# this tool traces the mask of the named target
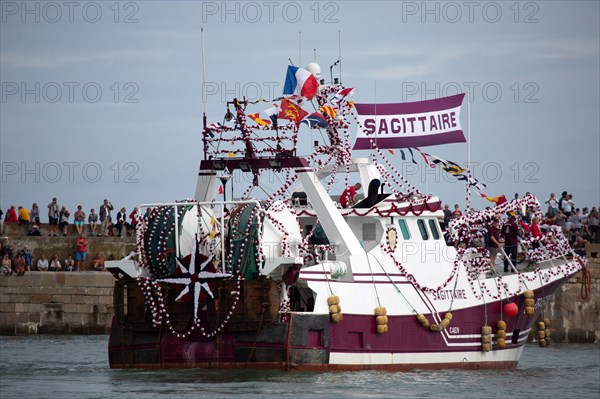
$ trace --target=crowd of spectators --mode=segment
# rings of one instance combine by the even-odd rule
[[[118,237],[134,235],[139,211],[136,207],[129,214],[125,207],[121,207],[114,220],[111,212],[116,208],[106,199],[101,204],[98,212],[92,207],[88,215],[79,204],[72,216],[66,206],[59,206],[56,196],[47,206],[48,236],[56,236],[60,234],[66,237],[69,233],[68,227],[70,223],[74,224],[78,235],[82,234],[91,236]],[[15,223],[26,226],[28,236],[40,236],[46,234],[42,230],[39,206],[34,202],[30,209],[20,206],[16,210],[14,205],[7,210],[5,218],[2,209],[0,209],[0,232],[4,231],[2,223]]]
[[[35,270],[44,271],[83,271],[87,270],[104,271],[105,256],[99,252],[86,263],[88,241],[87,237],[118,237],[135,235],[139,212],[138,207],[128,213],[125,207],[121,207],[117,214],[113,216],[114,207],[106,198],[102,203],[97,211],[92,207],[88,215],[79,204],[72,216],[66,206],[60,206],[55,196],[47,206],[47,231],[42,231],[42,221],[40,215],[40,209],[37,203],[33,203],[30,209],[20,206],[11,206],[5,214],[0,208],[0,232],[4,231],[3,223],[14,223],[26,227],[28,236],[41,236],[46,234],[52,237],[59,235],[65,237],[69,235],[69,224],[74,223],[77,235],[73,249],[73,254],[62,260],[55,252],[49,259],[42,253],[37,260],[33,260],[32,251],[25,245],[21,248],[16,248],[13,242],[7,237],[0,239],[0,272],[7,274],[14,274],[22,275],[27,271]],[[113,254],[109,254],[107,260],[114,260]],[[149,209],[144,216],[147,217]]]
[[[545,202],[548,207],[546,212],[540,224],[541,229],[545,229],[553,225],[561,227],[565,235],[569,240],[570,244],[575,248],[585,248],[585,243],[600,243],[599,219],[599,207],[592,207],[591,209],[587,207],[580,208],[575,205],[572,195],[564,190],[558,200],[553,192]]]
[[[551,226],[559,226],[573,247],[578,248],[584,248],[586,243],[600,243],[599,215],[600,207],[584,208],[576,207],[572,195],[565,190],[559,199],[552,192],[549,197],[541,206],[547,206],[547,210],[541,220],[533,216],[533,209],[529,208],[516,212],[514,216],[519,229],[519,234],[523,236],[542,234],[549,230]],[[443,208],[444,217],[442,225],[444,229],[452,220],[462,216],[458,203],[454,207],[454,211],[450,211],[448,203]],[[509,214],[504,221],[500,220],[502,227],[509,222]],[[519,199],[518,192],[514,198]]]
[[[535,249],[540,246],[539,241],[531,238],[541,238],[554,226],[560,227],[564,235],[568,240],[575,253],[586,257],[586,243],[600,243],[599,212],[599,207],[586,207],[580,208],[576,206],[572,195],[564,191],[558,199],[553,192],[540,206],[549,206],[542,218],[535,216],[532,208],[520,209],[515,212],[508,212],[504,218],[498,217],[483,226],[477,231],[467,236],[466,242],[452,242],[446,230],[446,238],[449,245],[484,246],[489,250],[492,265],[500,254],[504,260],[504,271],[507,272],[511,270],[510,264],[515,265],[520,261],[526,258],[527,248]],[[444,216],[442,226],[445,231],[450,221],[463,215],[456,204],[453,212],[446,203],[443,210]],[[523,242],[531,242],[523,247]],[[481,240],[472,238],[481,236]],[[515,199],[519,198],[518,194],[515,194]]]
[[[105,259],[104,255],[100,253],[96,253],[93,259],[87,263],[88,267],[86,269],[87,239],[82,234],[76,239],[75,246],[75,255],[68,255],[66,259],[61,260],[56,252],[49,260],[43,252],[35,262],[32,251],[27,245],[23,245],[20,249],[16,248],[14,243],[7,237],[0,239],[0,272],[6,274],[11,274],[24,275],[26,271],[38,270],[39,271],[64,271],[69,272],[90,270],[99,271],[105,271],[104,265]],[[109,254],[108,260],[114,260],[113,254]]]

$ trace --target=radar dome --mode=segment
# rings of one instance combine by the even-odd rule
[[[321,77],[321,70],[320,66],[316,63],[315,62],[311,62],[306,66],[306,70],[307,70],[313,74],[318,81]]]

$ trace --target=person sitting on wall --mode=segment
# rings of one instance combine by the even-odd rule
[[[96,235],[97,226],[98,220],[98,215],[93,208],[91,208],[90,213],[88,217],[88,222],[90,226],[91,234],[92,237]]]
[[[130,233],[130,225],[127,221],[126,207],[125,209],[123,206],[117,214],[117,221],[115,227],[117,229],[118,237],[122,237],[122,230],[124,226],[126,230],[126,234],[129,235]]]
[[[58,256],[59,255],[55,253],[52,260],[51,260],[49,268],[50,271],[60,271],[62,270],[62,266]]]
[[[32,256],[32,252],[28,247],[27,245],[24,245],[20,253],[23,258],[25,262],[25,266],[27,271],[31,271]]]
[[[26,267],[24,258],[22,257],[20,253],[19,253],[15,259],[13,263],[13,271],[19,276],[21,276],[25,274],[25,269]]]
[[[64,265],[64,271],[75,271],[75,262],[70,254],[66,260],[65,258]]]
[[[13,273],[12,264],[12,262],[8,255],[9,254],[5,254],[2,259],[0,266],[0,268],[1,272],[7,275],[9,275]]]
[[[100,253],[97,253],[97,254],[94,259],[94,265],[93,267],[95,271],[104,271],[104,259]]]
[[[49,263],[44,254],[42,254],[38,260],[37,265],[37,269],[40,271],[48,271],[49,267]]]
[[[352,205],[356,204],[356,198],[355,200],[356,192],[356,191],[360,190],[362,186],[360,183],[357,183],[352,186],[347,187],[342,193],[340,197],[340,203],[343,208],[347,208],[352,206]]]
[[[28,236],[41,236],[41,232],[37,224],[33,223],[30,223],[27,233]]]
[[[18,210],[18,221],[19,225],[27,225],[30,223],[31,217],[29,210],[19,205]]]
[[[15,207],[13,204],[8,210],[6,214],[5,221],[5,222],[10,223],[17,223],[18,221],[17,213],[15,209]]]

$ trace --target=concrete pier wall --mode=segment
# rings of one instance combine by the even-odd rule
[[[0,275],[0,335],[55,333],[74,334],[108,334],[113,313],[112,296],[114,279],[110,273],[89,271],[91,267],[91,255],[87,263],[87,272],[29,272],[22,276],[10,276]],[[581,272],[576,275],[560,289],[545,309],[544,316],[549,318],[551,322],[552,339],[556,342],[600,342],[600,258],[589,256],[591,283],[587,299],[581,297],[583,276]],[[74,254],[74,243],[76,234],[66,237],[28,237],[21,234],[15,234],[9,237],[19,249],[24,243],[33,250],[35,262],[42,252],[48,256],[56,252],[62,261],[68,254]],[[106,255],[112,253],[117,260],[135,249],[134,239],[130,237],[90,237],[89,254],[100,252]],[[598,244],[588,246],[588,255],[599,252]]]

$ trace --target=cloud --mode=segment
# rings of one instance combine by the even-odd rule
[[[599,57],[599,44],[597,40],[581,39],[560,39],[539,43],[540,49],[536,55],[538,58],[547,59],[576,59],[592,57]]]
[[[37,54],[7,53],[1,54],[0,61],[1,68],[13,68],[17,69],[24,68],[36,68],[41,69],[58,68],[62,68],[79,64],[94,62],[112,62],[126,58],[141,58],[162,59],[168,57],[168,52],[138,51],[116,51],[112,52],[103,52],[84,54]]]
[[[364,71],[364,75],[380,80],[392,81],[403,80],[410,78],[423,77],[436,72],[443,68],[446,68],[448,63],[457,60],[462,59],[468,56],[470,52],[466,47],[450,47],[446,46],[437,50],[430,47],[426,50],[421,47],[416,47],[405,49],[400,49],[395,46],[391,46],[386,49],[382,47],[371,50],[379,55],[389,57],[393,56],[397,58],[401,56],[400,64],[379,68],[372,68]]]

